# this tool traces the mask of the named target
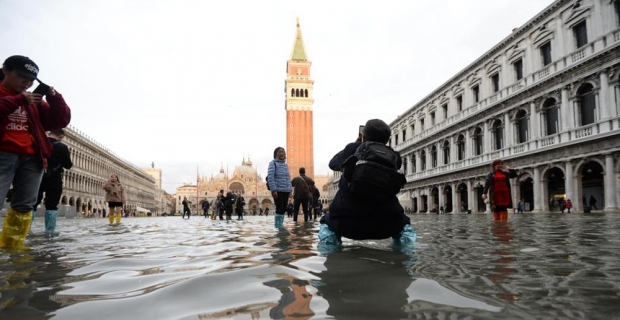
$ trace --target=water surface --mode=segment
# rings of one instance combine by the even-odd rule
[[[106,219],[58,219],[59,236],[51,241],[42,237],[43,219],[36,219],[33,225],[34,234],[26,241],[31,250],[23,251],[0,250],[0,319],[387,319],[620,319],[620,214],[583,215],[526,214],[509,216],[509,223],[495,223],[486,215],[411,215],[419,239],[413,251],[404,252],[392,246],[390,241],[345,241],[343,250],[329,253],[320,252],[317,247],[318,222],[285,222],[286,230],[275,230],[272,217],[248,217],[243,221],[214,221],[195,216],[186,221],[179,217],[127,218],[120,227],[108,227]]]

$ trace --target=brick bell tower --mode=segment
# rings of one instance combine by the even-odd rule
[[[285,102],[286,118],[287,163],[289,167],[291,178],[298,176],[300,167],[306,168],[306,175],[314,179],[313,133],[313,81],[310,77],[310,72],[311,62],[307,58],[305,47],[300,28],[299,19],[297,17],[296,34],[291,55],[287,63],[287,76],[285,82],[285,92],[286,98]]]

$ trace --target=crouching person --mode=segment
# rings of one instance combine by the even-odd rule
[[[410,220],[406,215],[396,196],[405,182],[404,174],[397,172],[403,163],[399,154],[386,145],[391,134],[390,128],[383,120],[373,119],[367,122],[361,133],[361,140],[349,144],[330,161],[329,166],[332,170],[343,171],[343,175],[339,182],[339,188],[329,208],[329,212],[320,219],[321,224],[319,232],[320,245],[339,245],[342,237],[358,240],[375,239],[385,239],[391,237],[396,245],[413,243],[416,239],[416,235],[410,224]]]

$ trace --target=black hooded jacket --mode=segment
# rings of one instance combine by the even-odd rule
[[[339,188],[332,202],[329,207],[329,214],[322,217],[321,222],[326,224],[337,234],[344,237],[357,240],[372,239],[385,239],[399,234],[402,230],[404,225],[410,224],[410,220],[404,213],[404,209],[400,204],[396,196],[391,197],[388,201],[382,203],[366,202],[357,201],[351,193],[346,180],[342,176],[339,182]],[[333,157],[329,164],[330,169],[340,171],[343,164],[349,157],[355,153],[361,142],[355,142],[349,144],[341,151]],[[398,152],[398,167],[403,163]]]

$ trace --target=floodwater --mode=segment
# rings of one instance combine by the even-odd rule
[[[620,319],[620,214],[569,215],[555,214],[510,215],[508,223],[495,223],[486,215],[412,215],[411,219],[419,237],[413,252],[403,252],[391,246],[391,241],[345,241],[341,251],[322,253],[317,249],[318,222],[296,223],[285,219],[286,232],[273,228],[273,217],[248,217],[243,221],[215,221],[197,216],[185,221],[179,217],[125,218],[121,227],[108,227],[106,219],[58,219],[59,236],[52,240],[42,238],[43,218],[37,218],[33,224],[34,235],[27,240],[30,250],[20,251],[0,250],[0,319],[398,319]]]

